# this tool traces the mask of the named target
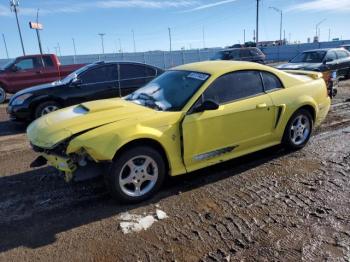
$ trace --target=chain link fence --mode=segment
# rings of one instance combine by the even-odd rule
[[[165,51],[142,52],[134,53],[125,53],[103,54],[80,55],[74,56],[63,56],[59,57],[62,65],[83,63],[84,64],[91,63],[98,61],[129,61],[145,63],[165,69],[180,65],[189,63],[209,60],[216,52],[222,50],[222,48],[212,48],[207,49],[172,51],[173,52]],[[261,49],[266,55],[267,62],[272,62],[287,61],[291,59],[301,52],[308,50],[322,48],[331,48],[338,47],[345,44],[350,44],[350,40],[346,40],[342,41],[324,42],[319,43],[299,44],[281,46],[261,47]],[[4,59],[0,59],[0,67],[10,60]]]

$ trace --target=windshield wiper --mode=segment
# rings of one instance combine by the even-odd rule
[[[156,103],[157,101],[154,97],[148,94],[144,93],[140,93],[135,100],[139,100],[138,99],[145,101],[145,106],[149,106],[153,108],[157,108],[155,109],[159,110],[163,111],[163,108],[162,108]]]

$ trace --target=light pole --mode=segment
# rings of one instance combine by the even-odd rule
[[[4,43],[6,53],[7,57],[7,59],[9,59],[8,48],[7,50],[7,45],[6,41],[5,36],[3,33],[2,36]]]
[[[324,19],[317,23],[316,26],[316,38],[320,37],[319,36],[319,32],[318,34],[319,30],[318,32],[319,29],[319,26],[328,19],[324,18]]]
[[[18,14],[19,0],[10,0],[10,5],[11,11],[13,11],[15,13],[17,24],[18,29],[21,43],[23,54],[24,55],[25,55],[25,51],[23,41],[20,25],[19,26]]]
[[[74,65],[76,62],[76,54],[77,56],[76,49],[75,40],[73,37],[72,39],[74,51]]]
[[[135,35],[134,30],[132,30],[133,42],[134,49],[134,53],[136,53],[136,46]]]
[[[259,38],[259,8],[260,0],[257,0],[257,5],[256,20],[256,46],[258,46]]]
[[[102,54],[104,54],[105,53],[104,48],[104,39],[105,33],[100,33],[98,34],[101,38],[101,40]]]
[[[42,56],[43,54],[43,53],[41,41],[39,30],[39,28],[37,27],[36,30],[36,31],[38,42],[40,53]],[[37,25],[38,27],[39,23],[39,9],[37,9],[37,14],[36,21]]]
[[[269,8],[274,10],[279,13],[280,13],[280,45],[282,45],[282,35],[283,19],[283,12],[282,10],[275,7],[269,7]]]

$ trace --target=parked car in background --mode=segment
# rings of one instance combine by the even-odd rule
[[[25,88],[55,81],[64,77],[85,65],[83,64],[66,65],[62,66],[57,56],[53,54],[46,54],[44,55],[31,55],[18,57],[5,65],[0,71],[0,103],[4,102],[6,98],[6,93],[13,94]]]
[[[338,78],[350,78],[350,52],[342,48],[333,48],[331,49],[319,49],[306,51],[301,53],[287,63],[277,66],[278,69],[287,70],[309,70],[313,71],[322,72],[325,80],[327,83],[330,95],[333,96],[336,94],[336,86]]]
[[[350,44],[346,45],[339,46],[342,48],[348,50],[346,51],[350,51]]]
[[[313,129],[325,119],[330,107],[330,99],[321,72],[308,72],[301,77],[263,65],[255,63],[223,61],[209,61],[184,65],[165,72],[147,85],[122,99],[111,99],[84,103],[54,112],[35,121],[27,128],[27,135],[34,150],[41,155],[30,166],[37,167],[48,164],[64,172],[67,181],[88,179],[94,176],[105,175],[105,180],[111,193],[118,201],[136,203],[151,197],[161,186],[166,176],[175,176],[203,168],[282,143],[286,147],[295,150],[303,148],[309,141]]]
[[[17,120],[28,121],[35,119],[64,107],[88,101],[116,97],[124,96],[143,86],[157,76],[164,72],[163,70],[149,65],[131,62],[97,62],[99,63],[90,64],[77,70],[62,80],[22,90],[11,97],[7,110],[11,119]]]
[[[220,51],[215,54],[211,59],[212,60],[225,60],[244,61],[255,62],[263,64],[265,64],[265,61],[266,57],[261,50],[255,47],[248,47],[246,48],[231,48]]]

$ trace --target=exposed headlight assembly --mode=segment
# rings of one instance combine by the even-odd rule
[[[26,94],[24,94],[17,97],[12,101],[11,105],[15,106],[18,105],[22,105],[26,99],[27,99],[33,95],[29,93]]]

